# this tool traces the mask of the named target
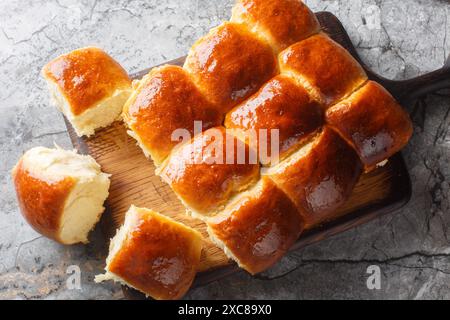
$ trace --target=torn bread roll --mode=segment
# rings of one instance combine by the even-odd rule
[[[104,210],[103,204],[108,195],[110,183],[108,174],[102,173],[100,167],[92,157],[78,154],[74,151],[67,151],[59,148],[53,149],[41,147],[35,147],[24,154],[12,171],[13,179],[21,212],[29,224],[38,232],[45,236],[63,244],[87,243],[89,233],[99,220]]]
[[[219,214],[207,220],[208,230],[211,239],[224,251],[227,256],[237,262],[239,266],[254,275],[267,269],[277,262],[295,242],[304,228],[304,224],[301,216],[292,201],[268,178],[263,178],[250,190],[239,195]]]
[[[75,130],[78,136],[90,136],[99,128],[106,127],[119,118],[123,107],[131,92],[131,80],[125,70],[111,57],[101,49],[93,47],[85,47],[60,56],[51,61],[43,68],[42,73],[48,84],[52,99],[57,107],[67,118]]]
[[[142,292],[146,295],[158,300],[179,299],[187,292],[193,282],[200,259],[202,247],[202,237],[200,233],[167,217],[148,209],[131,206],[126,214],[124,223],[111,241],[104,274],[96,276],[95,281],[100,282],[108,280],[113,280]]]

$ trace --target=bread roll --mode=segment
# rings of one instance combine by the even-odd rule
[[[104,209],[103,204],[108,195],[108,191],[110,184],[109,175],[101,172],[100,167],[91,156],[78,155],[75,151],[68,151],[58,148],[52,149],[37,147],[26,152],[17,163],[12,172],[13,179],[21,212],[29,224],[38,232],[45,236],[63,244],[88,243],[88,234],[99,220]]]
[[[70,121],[78,136],[91,136],[96,129],[107,126],[118,119],[125,103],[131,92],[131,81],[125,70],[110,56],[99,48],[88,47],[76,50],[52,60],[43,69],[43,75],[48,84],[51,95],[56,106],[66,117]]]
[[[240,0],[233,6],[231,21],[244,24],[250,30],[264,37],[271,46],[278,52],[297,42],[302,40],[320,31],[320,25],[314,13],[300,0]]]
[[[113,280],[133,288],[142,292],[146,295],[158,300],[179,299],[185,294],[193,282],[200,259],[202,247],[202,237],[200,233],[167,217],[148,209],[131,206],[126,214],[124,223],[111,241],[110,245],[105,274],[96,276],[95,281],[99,282],[107,280]]]
[[[174,146],[180,142],[172,136],[176,129],[186,129],[191,136],[194,134],[194,121],[201,121],[200,132],[214,126],[220,125],[222,121],[222,114],[216,111],[212,104],[208,102],[195,86],[187,72],[178,66],[165,66],[154,69],[142,79],[125,106],[123,112],[123,117],[130,130],[129,133],[136,139],[146,155],[150,155],[157,166],[166,158]]]
[[[357,61],[342,47],[324,34],[320,33],[293,45],[282,52],[279,57],[280,69],[282,73],[287,73],[294,77],[306,88],[310,90],[313,97],[320,99],[325,105],[330,105],[349,95],[366,81],[367,77],[364,71]]]
[[[367,170],[374,168],[376,164],[390,157],[404,147],[409,140],[412,134],[412,124],[408,115],[404,110],[386,90],[376,82],[370,81],[361,88],[346,99],[327,110],[326,115],[327,122],[339,132],[356,150]]]
[[[276,74],[277,70],[276,56],[270,46],[239,24],[227,22],[213,29],[205,36],[196,42],[190,50],[185,62],[184,67],[191,75],[198,87],[213,104],[224,114],[237,104],[258,90],[260,86]]]
[[[269,157],[272,156],[271,143],[272,134],[271,130],[278,130],[278,143],[274,141],[275,146],[279,149],[279,159],[283,159],[293,151],[303,141],[317,130],[323,123],[323,114],[322,107],[308,95],[305,89],[295,83],[290,79],[284,76],[280,75],[269,81],[254,95],[228,113],[225,119],[225,127],[232,129],[241,129],[249,133],[249,143],[255,148],[261,151],[267,148]],[[268,130],[266,134],[259,130]],[[252,133],[256,139],[252,138]]]
[[[232,196],[246,189],[257,181],[259,177],[259,165],[257,157],[249,147],[234,136],[227,133],[223,127],[216,127],[208,130],[194,137],[190,142],[175,149],[167,160],[157,171],[164,181],[168,183],[193,216],[202,219],[206,216],[210,216],[216,214]]]
[[[333,219],[336,209],[342,205],[349,197],[362,172],[362,165],[355,151],[331,129],[325,127],[321,133],[306,145],[276,166],[269,169],[266,173],[289,197],[296,205],[304,220],[307,228],[316,225],[324,221]]]
[[[216,244],[223,249],[227,256],[237,262],[239,266],[252,274],[262,272],[277,262],[298,238],[304,226],[303,221],[295,206],[285,194],[269,179],[263,178],[254,188],[237,196],[226,208],[221,214],[207,220],[209,235]]]

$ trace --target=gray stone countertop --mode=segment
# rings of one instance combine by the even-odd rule
[[[122,299],[123,295],[119,286],[112,284],[93,284],[93,276],[103,270],[106,242],[98,230],[93,232],[91,245],[64,247],[40,236],[27,225],[19,212],[10,177],[10,170],[24,151],[38,145],[51,146],[54,141],[66,148],[71,147],[62,116],[49,103],[46,87],[40,75],[40,68],[53,57],[78,47],[96,45],[108,51],[131,73],[185,54],[194,41],[212,27],[229,18],[233,0],[171,0],[165,1],[143,0],[114,1],[34,0],[4,0],[0,4],[0,299]],[[210,298],[275,299],[372,299],[450,299],[450,97],[429,96],[426,100],[427,108],[423,116],[420,112],[414,117],[415,131],[412,140],[403,152],[413,182],[413,195],[408,205],[399,211],[297,252],[291,253],[268,274],[273,280],[255,279],[243,272],[201,288],[191,290],[186,299]],[[393,79],[410,78],[441,67],[450,51],[450,2],[443,0],[310,0],[306,3],[315,11],[326,10],[338,16],[348,31],[364,61],[378,73]],[[368,277],[367,268],[371,265],[379,266],[381,274],[380,289],[369,289],[366,284]],[[67,282],[74,269],[81,272],[81,286],[68,286]]]

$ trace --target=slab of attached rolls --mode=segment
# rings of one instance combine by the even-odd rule
[[[334,218],[336,209],[347,200],[364,169],[369,171],[378,163],[390,157],[407,143],[411,134],[411,124],[407,115],[389,94],[379,85],[369,81],[362,67],[347,51],[321,31],[314,14],[300,0],[238,0],[234,8],[231,20],[214,29],[194,44],[190,51],[183,68],[164,67],[151,72],[141,83],[124,110],[124,119],[134,136],[159,167],[157,171],[172,188],[191,213],[207,222],[211,237],[233,259],[242,267],[252,273],[260,272],[274,264],[296,239],[304,227],[310,227]],[[235,136],[234,140],[245,143],[246,149],[260,151],[261,140],[248,140],[250,130],[279,129],[279,163],[271,161],[266,162],[252,165],[220,164],[204,160],[214,158],[220,147],[213,152],[202,152],[210,145],[211,131],[218,130],[221,136]],[[171,141],[170,133],[176,126],[198,135],[181,143]],[[201,129],[205,133],[193,132],[192,127],[194,119],[206,122]],[[225,133],[222,124],[231,131]],[[260,175],[261,164],[265,172]],[[201,161],[190,162],[193,158]]]

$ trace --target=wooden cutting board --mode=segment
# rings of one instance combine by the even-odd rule
[[[223,277],[228,274],[235,272],[238,268],[226,258],[222,251],[212,244],[208,239],[204,223],[189,217],[185,214],[185,209],[167,184],[163,183],[159,177],[154,174],[155,168],[151,160],[147,160],[133,138],[128,136],[124,125],[118,122],[109,127],[99,131],[92,138],[78,138],[69,123],[65,121],[74,147],[84,154],[89,154],[95,158],[105,172],[112,174],[110,194],[106,204],[107,208],[101,223],[107,237],[112,237],[123,220],[124,214],[131,204],[151,208],[199,230],[205,237],[199,273],[194,285],[198,286]],[[362,176],[349,200],[339,211],[340,218],[305,232],[291,250],[298,249],[364,223],[374,218],[398,209],[407,203],[411,195],[411,185],[408,173],[401,155],[397,154],[390,159],[387,165]],[[324,31],[349,51],[364,67],[370,78],[381,83],[401,102],[414,99],[416,95],[439,89],[449,84],[449,68],[444,68],[428,75],[406,81],[390,81],[375,74],[362,63],[343,26],[335,16],[327,12],[316,13]],[[150,68],[131,76],[137,80],[148,72]],[[171,64],[182,65],[184,57],[167,63]],[[127,296],[133,298],[140,297],[130,290],[126,290]]]

